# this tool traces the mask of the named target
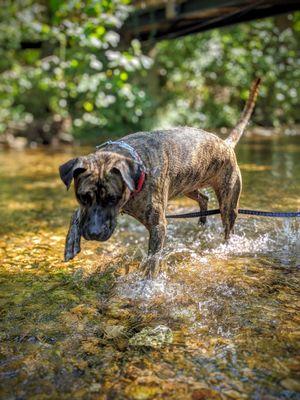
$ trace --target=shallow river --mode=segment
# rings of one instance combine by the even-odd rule
[[[223,241],[222,228],[219,216],[210,217],[206,227],[199,227],[196,220],[174,220],[169,223],[164,272],[155,281],[144,281],[138,272],[138,266],[146,252],[147,236],[145,229],[130,217],[121,216],[115,235],[106,243],[83,242],[81,255],[67,264],[62,261],[65,236],[71,212],[75,205],[72,190],[67,193],[57,174],[58,165],[84,150],[69,150],[58,152],[35,150],[24,152],[0,152],[0,205],[1,209],[0,244],[1,267],[0,274],[0,346],[0,399],[130,399],[138,400],[157,399],[195,400],[216,399],[300,399],[299,359],[300,319],[299,280],[300,250],[299,221],[248,217],[238,217],[235,233],[226,245]],[[240,207],[291,211],[300,209],[300,136],[280,139],[247,139],[237,147],[238,158],[243,178],[243,191]],[[170,202],[169,211],[179,212],[198,209],[194,202],[183,198]],[[209,191],[212,208],[215,204],[214,195]]]

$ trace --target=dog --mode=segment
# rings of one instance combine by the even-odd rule
[[[128,135],[115,142],[110,141],[99,147],[94,153],[70,160],[59,167],[60,176],[68,190],[74,178],[75,193],[79,206],[72,216],[65,246],[65,260],[67,261],[75,257],[80,251],[80,243],[82,235],[86,240],[107,241],[115,230],[118,213],[123,212],[133,217],[145,226],[149,232],[148,258],[140,265],[146,276],[153,277],[160,271],[161,255],[166,235],[167,222],[165,216],[168,200],[179,195],[184,195],[196,201],[202,211],[207,210],[208,198],[200,190],[207,187],[212,187],[218,200],[226,241],[233,230],[237,215],[238,206],[242,185],[241,175],[234,150],[246,127],[254,108],[260,82],[259,78],[252,83],[251,92],[239,121],[233,129],[227,139],[223,140],[216,135],[197,128],[181,127],[150,132],[139,132]],[[199,221],[205,224],[205,216]]]

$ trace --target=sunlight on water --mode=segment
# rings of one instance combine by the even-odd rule
[[[232,269],[219,271],[218,265],[221,259],[234,259],[238,256],[243,258],[248,265],[248,256],[255,257],[268,256],[269,260],[286,261],[290,267],[292,258],[297,254],[297,244],[299,244],[299,224],[294,220],[271,221],[254,218],[240,218],[236,226],[235,233],[227,243],[223,243],[223,231],[221,222],[215,218],[210,220],[205,228],[196,226],[195,220],[170,223],[169,227],[168,244],[164,254],[167,260],[168,272],[161,273],[157,278],[151,281],[143,280],[137,272],[119,278],[117,285],[117,293],[122,298],[138,301],[142,310],[153,309],[158,301],[163,302],[166,308],[165,312],[170,318],[187,323],[191,334],[203,336],[203,332],[227,339],[232,338],[244,327],[244,320],[242,310],[249,307],[248,301],[252,301],[252,308],[256,309],[250,296],[255,295],[255,290],[248,286],[244,287],[233,285],[231,275]],[[170,273],[180,275],[180,279],[175,281],[170,277]],[[188,306],[182,307],[182,298],[188,299]],[[186,276],[192,276],[193,281],[182,279],[182,273]],[[183,266],[178,261],[183,256],[185,261]],[[190,234],[182,236],[181,229]],[[255,267],[250,266],[250,272]],[[261,268],[268,268],[267,264]],[[136,226],[131,226],[134,231]]]
[[[296,244],[299,243],[299,223],[291,219],[287,219],[276,222],[270,220],[266,221],[267,220],[248,218],[239,218],[236,223],[235,232],[230,238],[226,244],[223,239],[223,230],[221,222],[215,218],[210,220],[206,227],[193,228],[195,225],[195,219],[183,222],[184,228],[190,230],[189,235],[191,239],[186,240],[176,245],[176,253],[183,252],[187,252],[195,257],[199,256],[199,261],[205,262],[207,256],[216,255],[223,257],[230,257],[230,256],[251,254],[253,256],[263,253],[267,253],[271,252],[280,253],[283,248],[287,250],[295,251]],[[177,223],[176,229],[173,225],[170,230],[171,246],[173,245],[177,235],[182,228],[181,223]],[[195,232],[198,228],[199,233]]]
[[[108,242],[99,243],[82,241],[82,253],[68,264],[62,261],[65,236],[71,211],[76,205],[72,191],[66,192],[59,180],[56,167],[72,155],[33,151],[25,153],[3,153],[0,165],[1,198],[0,254],[1,258],[0,281],[1,285],[0,380],[4,387],[2,397],[12,400],[30,398],[34,387],[34,398],[39,399],[40,393],[49,393],[49,398],[60,398],[60,393],[67,393],[65,398],[98,398],[99,389],[108,398],[115,398],[115,393],[122,393],[121,398],[169,399],[178,400],[211,399],[296,400],[299,392],[298,374],[299,312],[300,221],[247,217],[238,217],[234,234],[225,244],[220,216],[209,217],[205,227],[197,225],[197,219],[169,221],[166,244],[163,254],[164,265],[161,274],[153,280],[144,280],[138,266],[147,254],[148,234],[144,227],[129,216],[121,216],[115,233]],[[240,144],[238,157],[243,177],[242,207],[279,211],[299,209],[300,147],[290,137],[286,145],[271,148],[269,144]],[[134,347],[135,337],[151,330],[171,333],[162,348]],[[169,202],[173,214],[198,209],[192,201],[183,198]],[[210,209],[217,205],[210,191]],[[156,397],[152,389],[164,388]],[[282,157],[283,150],[289,157]]]
[[[165,260],[175,259],[182,256],[191,262],[185,266],[186,272],[202,269],[205,264],[213,274],[213,260],[219,258],[231,258],[250,255],[254,257],[270,254],[273,258],[290,259],[297,255],[300,236],[299,223],[294,219],[273,220],[249,217],[241,217],[237,220],[235,232],[226,244],[223,239],[223,228],[219,218],[214,217],[209,220],[204,228],[197,225],[196,219],[178,221],[169,223],[167,245],[164,251]],[[133,273],[120,278],[118,282],[118,292],[120,296],[129,298],[149,301],[154,299],[158,296],[165,296],[167,302],[171,302],[177,297],[189,290],[183,285],[172,283],[167,273],[163,272],[155,279],[151,281],[143,280],[140,274]],[[126,238],[138,245],[136,252],[146,256],[138,242],[145,243],[145,229],[131,220],[127,222],[125,218],[122,223],[121,232],[127,229],[140,235],[140,241],[134,240],[134,236]],[[170,261],[168,267],[176,273],[176,267]],[[187,235],[182,236],[183,231],[187,231]],[[184,209],[181,213],[189,211]],[[228,290],[229,295],[233,294]]]
[[[170,301],[174,300],[181,291],[180,285],[172,284],[169,279],[167,273],[161,273],[156,279],[150,280],[146,279],[142,279],[140,273],[134,273],[121,277],[118,281],[118,294],[123,297],[130,299],[136,299],[141,300],[150,301],[157,298],[157,296],[162,296],[166,297]]]

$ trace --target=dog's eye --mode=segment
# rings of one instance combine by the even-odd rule
[[[92,197],[90,193],[84,193],[86,194],[81,194],[79,197],[80,202],[84,205],[91,205],[92,203]]]

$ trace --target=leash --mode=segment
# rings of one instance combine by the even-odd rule
[[[243,209],[238,209],[238,213],[241,214],[247,215],[267,217],[284,218],[299,218],[300,216],[300,211],[298,212],[275,212],[255,210]],[[176,218],[180,219],[181,218],[193,218],[213,215],[220,214],[220,209],[212,209],[212,210],[193,212],[189,213],[177,214],[166,215],[166,218],[171,219]]]
[[[110,140],[100,145],[96,146],[96,149],[99,150],[107,146],[115,145],[120,147],[126,149],[133,158],[138,164],[140,169],[140,172],[138,180],[135,191],[132,194],[133,196],[141,191],[142,189],[147,171],[139,155],[135,149],[130,145],[122,140],[116,141],[112,141]],[[300,212],[275,212],[255,210],[243,209],[238,209],[238,214],[267,217],[278,218],[300,218]],[[175,219],[194,218],[213,215],[220,214],[220,209],[212,209],[212,210],[193,212],[190,213],[166,215],[166,218],[171,219]]]

